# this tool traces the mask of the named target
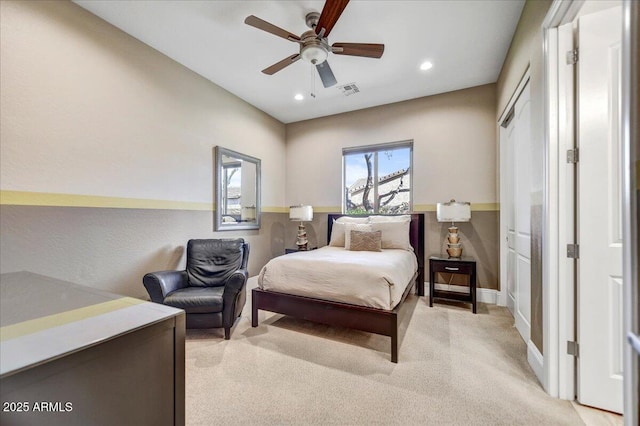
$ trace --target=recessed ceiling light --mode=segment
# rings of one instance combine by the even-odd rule
[[[304,96],[301,94],[296,94],[294,97],[294,99],[300,101],[304,99]]]
[[[432,62],[426,61],[420,65],[420,69],[424,71],[431,69],[433,66]]]

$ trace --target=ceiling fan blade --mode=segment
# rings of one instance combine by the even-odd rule
[[[252,26],[259,29],[270,33],[288,40],[296,42],[300,40],[299,36],[296,35],[276,26],[253,15],[249,15],[245,20],[245,24]]]
[[[345,8],[349,2],[349,0],[326,0],[326,1],[315,29],[316,34],[319,34],[324,27],[323,37],[327,37],[339,18]]]
[[[276,63],[269,67],[261,71],[264,73],[270,75],[272,75],[277,72],[290,65],[300,59],[300,54],[295,54]]]
[[[360,43],[335,43],[331,46],[333,54],[356,56],[360,56],[374,58],[380,58],[384,51],[384,44]]]
[[[327,61],[325,61],[316,65],[316,69],[317,69],[320,77],[325,88],[330,87],[338,83]]]

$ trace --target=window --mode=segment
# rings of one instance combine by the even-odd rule
[[[232,217],[236,220],[240,220],[241,210],[241,193],[242,169],[241,162],[231,158],[223,156],[222,174],[223,182],[222,188],[223,190],[221,211],[224,216]]]
[[[343,212],[347,214],[363,214],[367,213],[390,214],[400,214],[412,212],[412,194],[411,187],[412,155],[413,141],[404,141],[391,143],[343,149],[343,182],[344,186],[343,207]]]

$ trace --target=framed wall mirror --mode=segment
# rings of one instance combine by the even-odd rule
[[[261,176],[261,160],[256,158],[221,147],[216,145],[215,150],[216,189],[216,202],[215,215],[216,231],[256,229],[260,229],[261,204],[260,200]]]

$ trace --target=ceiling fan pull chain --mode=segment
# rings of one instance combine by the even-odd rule
[[[312,65],[310,65],[310,71],[311,87],[311,91],[310,95],[313,99],[314,98],[316,97],[315,92],[315,85],[314,70],[314,66]]]

